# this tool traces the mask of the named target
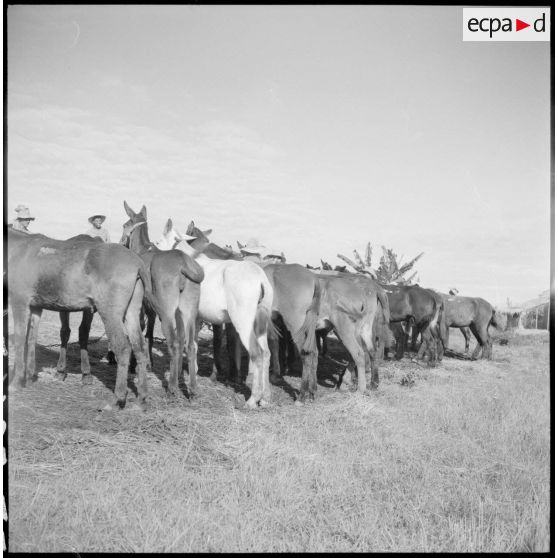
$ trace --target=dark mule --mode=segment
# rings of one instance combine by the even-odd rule
[[[405,335],[396,334],[397,345],[396,354],[397,359],[402,358],[406,349],[408,336],[411,328],[415,327],[417,332],[421,334],[423,344],[430,365],[434,365],[435,361],[443,356],[443,347],[438,347],[438,342],[444,343],[445,338],[441,332],[441,328],[445,326],[443,299],[430,289],[425,289],[416,285],[409,286],[399,285],[382,285],[386,291],[388,297],[392,324],[405,322]]]
[[[375,388],[379,385],[378,362],[377,354],[382,341],[388,339],[390,335],[385,335],[380,324],[375,324],[379,311],[383,316],[382,324],[389,323],[390,317],[389,303],[385,291],[373,280],[362,275],[339,272],[316,273],[320,281],[321,291],[321,299],[317,329],[333,330],[350,355],[357,370],[358,391],[366,393],[366,369],[371,368],[371,387]]]
[[[149,271],[152,285],[153,295],[152,300],[145,300],[144,308],[147,316],[147,335],[150,360],[152,356],[153,336],[156,314],[160,319],[170,356],[170,369],[168,385],[168,392],[173,395],[178,395],[178,380],[182,370],[183,351],[185,346],[188,355],[189,389],[191,394],[195,394],[197,370],[197,346],[196,323],[200,294],[200,284],[204,277],[203,269],[191,258],[179,250],[161,251],[149,239],[145,206],[136,214],[124,200],[124,208],[130,219],[123,225],[123,234],[120,242],[141,257]]]
[[[27,234],[8,229],[8,292],[14,318],[14,343],[15,347],[14,374],[10,390],[26,385],[26,376],[36,379],[35,358],[35,349],[38,327],[43,309],[59,312],[86,311],[91,313],[95,310],[99,312],[109,340],[118,360],[115,394],[118,406],[124,406],[126,397],[128,367],[131,351],[135,354],[138,364],[138,403],[143,406],[147,393],[146,373],[149,365],[139,319],[144,290],[150,293],[151,283],[143,262],[135,255],[117,245],[92,242],[88,240],[57,240],[38,234]],[[83,370],[83,379],[86,384],[89,370]]]
[[[90,330],[94,314],[94,310],[87,309],[82,312],[82,319],[78,331],[78,339],[80,347],[80,353],[82,377],[83,383],[91,383],[90,367],[88,355],[88,343]],[[61,347],[57,367],[57,376],[63,380],[66,376],[66,360],[67,346],[71,334],[70,323],[70,312],[60,312],[59,316],[61,324],[60,335]],[[85,234],[81,234],[70,238],[66,241],[80,241],[96,243],[98,244],[103,242],[101,238],[97,237],[92,237]],[[109,349],[107,359],[110,364],[116,364],[113,351]]]
[[[482,350],[481,358],[492,359],[492,339],[489,330],[489,326],[493,326],[503,331],[505,328],[505,321],[487,301],[478,297],[453,296],[442,294],[446,306],[444,336],[446,348],[449,335],[449,327],[470,328],[478,343],[471,357],[473,360],[477,359],[479,354]]]

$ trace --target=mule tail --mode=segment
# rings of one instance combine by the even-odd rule
[[[279,329],[273,322],[271,316],[271,309],[273,297],[273,289],[268,281],[262,281],[260,284],[260,298],[259,298],[253,325],[253,331],[256,337],[257,338],[266,333],[273,340],[274,340],[282,336]]]
[[[493,326],[500,331],[504,331],[507,325],[507,320],[499,313],[493,307],[492,311],[492,315],[488,324]]]
[[[202,267],[191,257],[186,254],[181,252],[181,254],[183,257],[183,264],[180,270],[181,274],[186,278],[196,283],[200,283],[204,278],[204,271]],[[180,288],[183,288],[182,284]]]
[[[153,293],[151,277],[149,269],[143,264],[138,268],[138,278],[142,281],[144,288],[144,298],[152,309],[154,311],[159,315],[160,315],[159,309],[157,303],[156,298]]]
[[[439,311],[438,322],[438,334],[440,339],[442,343],[443,350],[446,351],[448,347],[449,337],[449,328],[447,324],[446,315],[446,310],[444,301],[442,300]]]
[[[306,315],[303,323],[299,330],[292,336],[293,341],[301,353],[305,353],[309,354],[315,352],[317,348],[316,327],[319,315],[319,310],[321,298],[321,288],[319,280],[314,280],[314,291],[311,304],[306,313]]]
[[[396,342],[395,337],[390,327],[390,319],[391,319],[389,307],[389,300],[385,291],[383,289],[378,291],[377,298],[381,307],[383,320],[379,324],[377,319],[375,320],[376,332],[375,336],[381,345],[390,348],[394,346]]]

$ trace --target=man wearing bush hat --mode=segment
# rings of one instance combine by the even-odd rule
[[[102,227],[102,225],[106,218],[106,216],[99,214],[95,214],[88,218],[88,220],[92,226],[87,230],[85,234],[93,237],[97,237],[101,238],[105,242],[110,242],[110,239],[108,231]]]
[[[32,217],[28,207],[20,204],[15,209],[17,216],[14,221],[12,226],[13,230],[16,230],[21,232],[30,233],[28,229],[31,221],[36,219]]]

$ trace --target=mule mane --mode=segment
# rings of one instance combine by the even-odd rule
[[[215,259],[225,259],[242,260],[243,258],[234,254],[234,253],[219,246],[211,242],[203,251],[208,257]]]

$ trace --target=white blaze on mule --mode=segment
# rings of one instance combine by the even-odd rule
[[[271,396],[269,376],[270,352],[267,339],[268,327],[272,327],[271,318],[273,295],[273,288],[262,268],[253,262],[245,261],[212,259],[192,248],[186,241],[190,237],[181,235],[173,229],[170,218],[163,232],[163,236],[157,244],[158,248],[163,250],[178,249],[193,257],[204,270],[205,276],[201,284],[200,300],[198,315],[199,319],[215,324],[232,323],[249,355],[249,374],[253,379],[251,395],[245,405],[254,409],[258,403],[262,406],[269,404]]]

